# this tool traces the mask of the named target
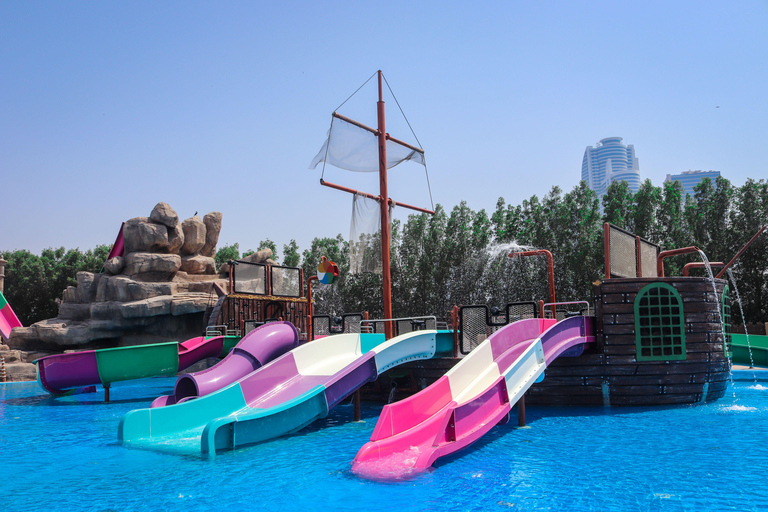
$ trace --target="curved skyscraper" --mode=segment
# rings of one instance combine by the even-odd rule
[[[599,197],[603,196],[612,181],[626,181],[633,193],[637,192],[641,184],[638,160],[635,155],[634,145],[624,146],[622,137],[610,137],[600,140],[595,147],[588,146],[585,151],[582,163],[582,180],[586,181],[591,189],[595,190]]]

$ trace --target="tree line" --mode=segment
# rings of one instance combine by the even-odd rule
[[[413,214],[403,223],[395,220],[391,227],[392,300],[394,317],[425,315],[445,316],[453,305],[482,304],[503,308],[508,302],[549,300],[546,258],[509,258],[508,253],[533,248],[548,249],[553,253],[557,301],[593,300],[593,283],[604,277],[603,222],[610,222],[667,249],[695,246],[703,250],[710,261],[728,262],[768,220],[768,182],[748,179],[742,187],[734,187],[727,179],[720,177],[713,181],[708,178],[695,187],[694,196],[686,195],[681,184],[675,180],[656,187],[647,179],[634,194],[625,182],[613,182],[601,200],[583,181],[566,194],[555,185],[542,199],[535,195],[516,206],[499,197],[494,212],[474,211],[463,201],[449,212],[438,204],[434,215]],[[381,276],[377,274],[348,275],[347,242],[340,234],[335,238],[316,238],[301,257],[305,275],[313,275],[323,254],[340,265],[341,277],[332,285],[320,286],[315,293],[317,311],[332,314],[367,311],[375,318],[382,314]],[[757,239],[731,269],[744,307],[744,319],[749,323],[768,321],[768,232]],[[699,255],[686,255],[665,259],[665,275],[681,275],[685,263],[702,260]],[[733,306],[734,322],[742,322],[740,309]],[[375,253],[377,237],[367,240]]]
[[[768,219],[768,182],[750,180],[737,188],[721,176],[714,181],[705,178],[691,197],[676,180],[656,187],[647,179],[634,194],[624,182],[613,182],[601,202],[584,181],[565,194],[557,185],[541,198],[535,195],[516,206],[499,197],[494,212],[474,211],[463,201],[449,212],[438,203],[434,215],[411,214],[404,223],[396,219],[391,225],[391,259],[393,312],[395,317],[430,315],[444,317],[453,305],[486,304],[502,308],[509,302],[549,300],[545,258],[509,258],[508,253],[530,248],[548,249],[553,253],[557,301],[592,300],[592,283],[604,276],[603,223],[608,221],[667,249],[694,246],[703,249],[710,261],[728,262]],[[111,246],[101,245],[90,251],[46,249],[38,257],[27,251],[1,252],[6,264],[5,296],[25,325],[57,315],[57,301],[66,287],[74,284],[77,271],[99,272]],[[283,246],[280,256],[275,243],[267,238],[256,249],[272,248],[274,260],[286,266],[302,266],[306,277],[315,275],[322,255],[339,264],[341,275],[332,285],[313,284],[317,313],[334,314],[368,311],[373,318],[382,316],[382,278],[378,273],[349,274],[348,241],[340,234],[333,238],[315,238],[308,249],[301,251],[295,240]],[[768,233],[758,238],[732,269],[747,323],[768,322]],[[701,260],[696,254],[665,259],[665,275],[681,275],[684,263]],[[239,252],[239,244],[221,246],[215,257],[218,266],[230,259],[237,259],[254,251]],[[375,255],[380,246],[377,235],[362,240]],[[734,321],[741,322],[739,307],[733,307]]]

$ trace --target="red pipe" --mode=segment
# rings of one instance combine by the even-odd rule
[[[678,255],[691,253],[700,251],[697,247],[693,246],[685,247],[686,248],[674,249],[660,252],[657,259],[657,272],[659,277],[664,277],[664,272],[663,261],[666,257]]]

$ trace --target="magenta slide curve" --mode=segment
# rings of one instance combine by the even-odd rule
[[[209,394],[244,377],[269,362],[298,346],[299,334],[295,326],[291,322],[281,321],[266,323],[251,331],[220,361],[215,365],[199,372],[184,374],[178,377],[172,395],[167,395],[156,398],[149,407],[160,407],[174,404]]]
[[[541,375],[548,364],[559,356],[572,357],[582,354],[585,344],[594,342],[594,317],[577,316],[557,322],[553,319],[525,319],[506,326],[493,334],[436,382],[415,395],[396,403],[385,406],[374,429],[371,440],[360,449],[354,460],[352,471],[362,477],[379,480],[399,479],[411,476],[429,467],[438,459],[469,446],[496,425],[507,421],[512,406]]]

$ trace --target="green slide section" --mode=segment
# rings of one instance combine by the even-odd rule
[[[223,359],[237,344],[242,338],[239,336],[224,336],[224,342],[222,350],[219,356],[219,358]],[[205,339],[209,339],[215,336],[209,336]]]
[[[172,376],[178,372],[179,357],[177,341],[157,344],[96,350],[95,352],[100,380],[105,385],[119,381],[130,380],[162,375]]]
[[[741,365],[750,366],[768,367],[768,336],[753,335],[749,335],[749,343],[747,343],[747,336],[743,334],[732,334],[732,363]]]

